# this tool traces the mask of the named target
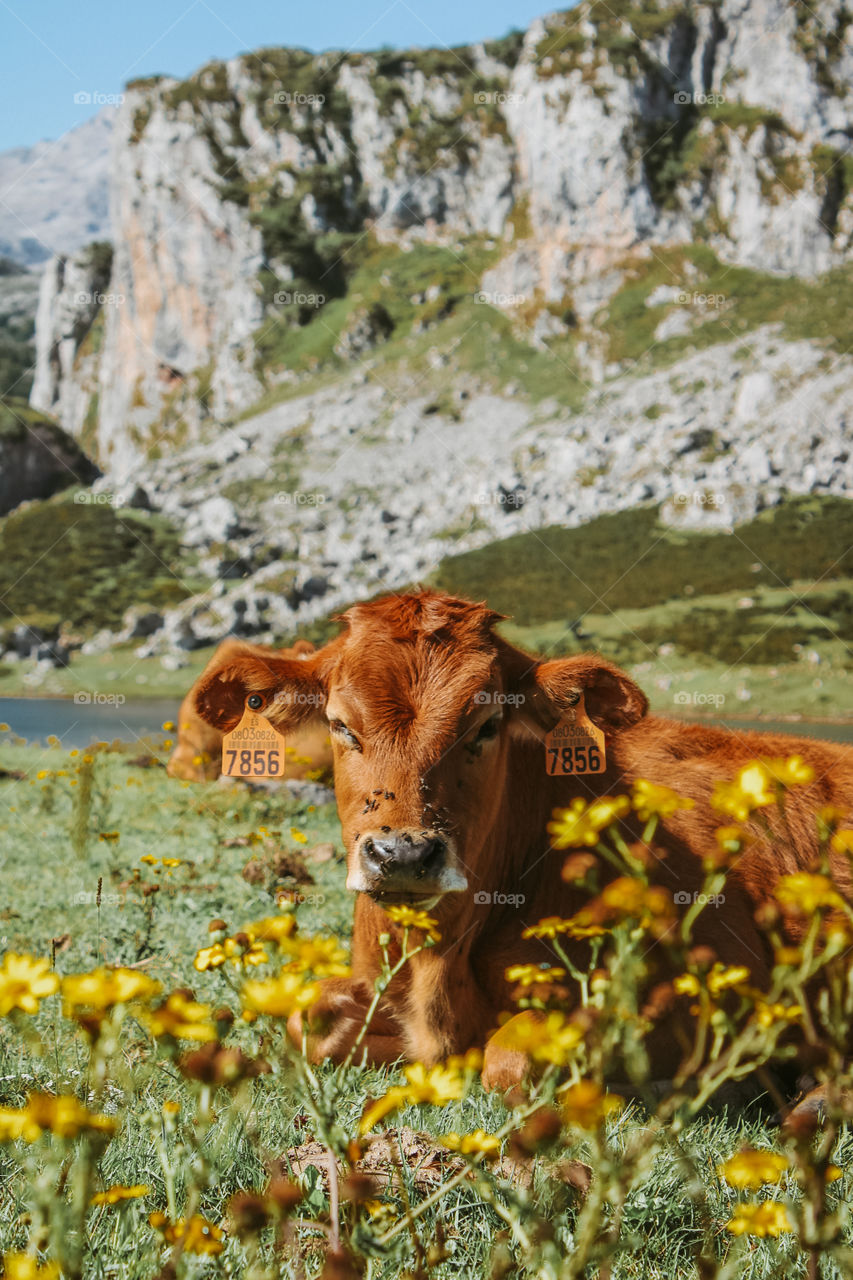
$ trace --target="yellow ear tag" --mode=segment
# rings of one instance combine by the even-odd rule
[[[547,773],[553,775],[601,774],[606,769],[605,740],[603,731],[591,721],[585,710],[584,696],[582,694],[577,704],[566,712],[561,720],[545,737]]]
[[[247,779],[282,779],[284,772],[285,750],[285,739],[257,709],[250,708],[248,700],[239,724],[232,730],[224,735],[222,743],[222,775]]]

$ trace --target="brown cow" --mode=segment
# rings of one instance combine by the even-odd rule
[[[648,716],[646,696],[626,674],[595,654],[544,661],[512,647],[493,631],[498,617],[484,606],[427,591],[358,605],[346,612],[344,632],[304,661],[234,652],[197,684],[197,709],[221,731],[238,722],[248,693],[259,693],[279,729],[293,729],[323,706],[333,740],[336,794],[348,856],[348,887],[356,892],[351,979],[329,979],[316,1012],[328,1029],[310,1043],[313,1057],[343,1059],[360,1027],[380,965],[379,935],[401,936],[383,908],[399,901],[430,907],[444,939],[403,968],[365,1038],[370,1060],[389,1063],[401,1056],[431,1062],[485,1044],[511,1000],[504,973],[508,965],[548,960],[547,942],[521,939],[522,928],[550,915],[571,916],[589,899],[560,876],[564,856],[551,850],[546,826],[555,808],[568,806],[574,797],[623,794],[638,776],[671,787],[696,802],[662,821],[655,841],[666,853],[658,880],[675,894],[691,896],[703,886],[702,855],[716,847],[715,830],[724,822],[708,803],[714,785],[753,758],[803,755],[816,770],[813,783],[792,789],[786,809],[792,839],[772,843],[758,836],[727,880],[724,907],[702,911],[693,936],[727,964],[747,965],[757,986],[766,984],[773,957],[754,917],[782,874],[809,867],[817,851],[815,810],[830,803],[849,812],[853,798],[853,752],[834,744],[770,734],[739,733]],[[607,767],[602,775],[577,778],[547,775],[542,738],[584,694],[588,713],[606,735]],[[672,1037],[662,1036],[652,1052],[655,1075],[671,1075],[681,1053]],[[506,1058],[487,1050],[485,1078],[505,1084]],[[849,888],[849,864],[836,869],[840,883]],[[636,840],[640,827],[626,817],[625,829]],[[578,942],[576,960],[585,965],[585,943]],[[761,812],[780,822],[776,807]]]
[[[169,776],[190,781],[211,781],[220,777],[222,732],[200,717],[196,709],[196,691],[201,681],[236,656],[246,657],[251,654],[261,660],[265,657],[304,659],[316,652],[314,644],[298,639],[290,649],[276,649],[258,645],[250,645],[229,637],[218,646],[201,675],[183,699],[178,717],[177,742],[167,767]],[[285,777],[303,780],[309,772],[315,778],[320,771],[323,781],[330,781],[332,762],[331,747],[327,725],[318,719],[288,736],[286,754]]]

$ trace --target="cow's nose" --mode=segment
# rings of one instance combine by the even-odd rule
[[[430,836],[419,838],[408,833],[401,833],[380,837],[367,837],[362,844],[362,859],[366,870],[373,875],[382,878],[398,876],[418,880],[437,875],[444,866],[447,849],[446,843],[440,837]]]

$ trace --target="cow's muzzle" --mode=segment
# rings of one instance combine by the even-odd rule
[[[452,844],[445,835],[433,831],[401,829],[385,832],[367,832],[360,838],[356,853],[356,865],[348,877],[347,887],[355,891],[366,892],[381,900],[409,901],[440,896],[448,892],[458,892],[467,888],[467,880],[458,869]]]

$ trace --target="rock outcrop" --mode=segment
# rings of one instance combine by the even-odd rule
[[[120,479],[147,457],[200,437],[208,425],[237,418],[280,378],[293,377],[286,358],[311,310],[347,293],[349,262],[364,237],[401,246],[425,239],[455,245],[461,236],[490,237],[505,249],[482,280],[470,280],[495,300],[525,298],[532,343],[546,344],[565,329],[564,312],[585,325],[620,282],[615,266],[629,250],[702,241],[728,263],[809,278],[849,259],[853,222],[850,139],[853,122],[853,64],[848,13],[841,0],[804,4],[781,0],[584,1],[577,8],[536,21],[524,35],[464,49],[312,55],[293,50],[267,50],[207,67],[185,82],[161,78],[130,85],[117,117],[111,179],[111,211],[115,249],[106,296],[122,300],[101,309],[102,342],[97,354],[70,340],[85,317],[66,313],[63,268],[54,265],[39,322],[39,364],[33,403],[54,408],[66,428],[92,442],[101,465]],[[265,342],[273,329],[281,338],[273,368]],[[590,334],[590,378],[596,376],[595,335]]]

